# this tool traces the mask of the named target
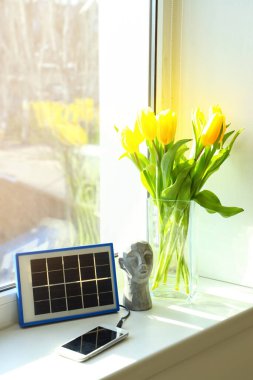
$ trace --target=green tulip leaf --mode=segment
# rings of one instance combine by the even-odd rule
[[[187,175],[182,186],[181,186],[180,190],[178,194],[177,200],[189,201],[191,196],[191,186],[192,182],[190,177],[191,176]]]
[[[224,136],[222,140],[222,145],[224,145],[224,144],[235,131],[233,130],[234,131],[227,132]]]
[[[181,146],[178,150],[175,156],[175,161],[177,162],[182,161],[186,161],[187,159],[184,154],[185,154],[185,152],[189,150],[189,147],[187,146]]]
[[[208,147],[206,147],[203,153],[195,165],[192,175],[192,193],[193,195],[199,191],[201,189],[202,185],[202,179],[203,179],[208,166],[211,160],[213,155],[213,151],[209,145]]]
[[[153,145],[151,141],[147,140],[146,139],[146,143],[149,154],[149,160],[152,164],[156,164],[157,160],[157,152],[154,145]]]
[[[129,156],[128,152],[126,152],[122,154],[119,158],[119,160],[120,160],[125,157],[129,157]]]
[[[143,185],[153,198],[155,198],[155,190],[154,185],[155,181],[156,171],[155,166],[152,164],[151,164],[145,168],[145,169],[141,171],[140,175],[141,177],[141,181]]]
[[[238,136],[242,133],[243,129],[241,129],[237,131],[230,143],[228,147],[230,151],[231,151],[234,144]]]
[[[185,186],[184,181],[185,181],[187,176],[189,177],[188,174],[191,168],[191,167],[188,166],[184,168],[178,175],[175,182],[170,186],[164,189],[161,194],[163,199],[171,200],[175,200],[179,198],[178,197],[180,191],[182,192],[183,190],[181,189]],[[188,188],[188,184],[187,182],[187,186]]]
[[[173,183],[175,182],[178,176],[181,172],[187,172],[187,175],[189,171],[192,170],[192,167],[194,163],[194,160],[190,159],[191,160],[182,161],[176,165],[174,167],[171,173],[171,178]]]
[[[230,151],[227,147],[226,149],[222,149],[218,154],[213,157],[203,177],[200,182],[201,184],[199,190],[204,185],[207,180],[213,173],[217,171],[222,164],[229,156]]]
[[[183,139],[178,141],[173,145],[169,147],[168,151],[166,152],[162,158],[161,163],[162,176],[163,182],[163,186],[166,187],[171,183],[171,174],[173,167],[175,157],[180,147],[184,145],[188,142],[192,140],[190,139]]]
[[[137,153],[138,159],[142,167],[145,168],[150,165],[148,158],[143,154],[139,152]]]
[[[198,141],[199,139],[200,133],[201,135],[201,130],[200,126],[193,121],[192,120],[192,124],[194,133],[195,141]]]
[[[226,217],[230,217],[235,215],[245,210],[241,209],[243,208],[235,207],[227,207],[222,205],[218,197],[212,192],[208,190],[204,190],[195,195],[194,199],[196,203],[203,207],[210,213],[219,213],[221,216]]]

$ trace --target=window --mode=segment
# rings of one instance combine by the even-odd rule
[[[134,169],[125,162],[118,162],[121,150],[113,125],[123,126],[127,123],[133,123],[137,109],[148,104],[149,6],[149,1],[121,0],[78,0],[12,1],[4,0],[0,6],[0,13],[4,15],[0,28],[1,75],[0,86],[0,104],[2,112],[0,118],[0,288],[5,288],[14,283],[13,256],[16,252],[29,251],[102,242],[114,242],[117,251],[133,240],[145,235],[145,200]]]

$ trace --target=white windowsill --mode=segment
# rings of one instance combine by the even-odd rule
[[[16,294],[16,290],[15,288],[13,289],[7,290],[0,293],[0,330],[12,325],[17,322],[17,313]]]
[[[130,317],[123,326],[130,334],[128,339],[85,363],[77,363],[57,356],[54,352],[55,348],[68,340],[101,323],[115,325],[124,311],[119,313],[58,323],[23,329],[16,323],[0,332],[0,354],[1,360],[0,373],[3,379],[12,379],[22,377],[29,379],[36,373],[45,378],[50,378],[51,373],[56,373],[59,378],[69,380],[69,376],[80,378],[84,376],[89,380],[105,378],[112,379],[146,379],[156,376],[160,371],[167,370],[201,352],[239,334],[253,326],[253,289],[245,288],[202,278],[199,295],[191,306],[182,302],[170,302],[165,299],[153,299],[153,309],[145,312],[132,312]],[[13,291],[9,291],[6,300],[15,305]],[[1,299],[0,307],[7,306]],[[164,379],[158,375],[157,379]]]
[[[16,292],[15,288],[13,288],[8,290],[0,292],[0,307],[5,304],[10,302],[14,302],[16,298]]]

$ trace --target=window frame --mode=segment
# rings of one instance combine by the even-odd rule
[[[174,15],[180,11],[181,7],[181,0],[173,1],[175,0],[151,0],[150,13],[150,70],[149,101],[150,105],[154,110],[157,113],[163,109],[171,107],[175,108],[175,107],[172,95],[172,89],[173,85],[172,80],[172,71],[174,63],[173,60],[174,56],[173,51],[174,49],[172,37],[174,33],[175,24],[173,20]]]

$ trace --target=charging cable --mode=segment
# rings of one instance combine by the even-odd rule
[[[122,308],[124,308],[127,312],[127,314],[121,318],[116,327],[117,327],[121,328],[124,322],[130,315],[130,310],[126,307],[125,306],[120,304],[119,306]]]

